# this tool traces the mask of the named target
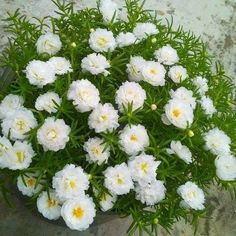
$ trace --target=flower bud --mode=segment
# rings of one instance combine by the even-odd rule
[[[157,39],[156,38],[152,38],[151,41],[152,43],[156,43],[157,41]]]
[[[188,131],[188,136],[191,137],[195,136],[194,135],[194,132],[191,130]]]
[[[72,42],[71,45],[71,47],[75,48],[77,46],[75,42]]]
[[[157,105],[156,104],[152,104],[151,106],[151,110],[153,110],[153,111],[157,109]]]

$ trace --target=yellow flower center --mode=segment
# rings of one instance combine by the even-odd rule
[[[191,198],[195,198],[196,196],[196,192],[194,191],[189,191],[187,194],[188,197]]]
[[[180,81],[182,77],[182,74],[179,72],[177,72],[176,75],[176,79]]]
[[[157,74],[157,70],[155,69],[150,69],[150,74],[155,75]]]
[[[124,184],[124,178],[121,176],[123,175],[117,174],[117,179],[116,180],[118,185],[120,185]]]
[[[141,167],[140,165],[142,171],[146,174],[148,170],[148,163],[146,162],[141,163]]]
[[[92,153],[97,156],[100,156],[101,152],[101,149],[98,147],[93,147],[91,150]]]
[[[17,151],[16,154],[17,160],[19,163],[23,163],[26,158],[26,156],[25,152],[21,151]]]
[[[108,116],[104,114],[105,115],[101,115],[99,118],[99,121],[103,122],[104,121],[108,120]]]
[[[106,46],[109,41],[104,37],[100,37],[97,42],[99,46],[104,47]]]
[[[56,129],[52,129],[54,128],[50,129],[49,129],[47,133],[47,138],[50,140],[56,139],[57,137],[57,133]]]
[[[179,109],[174,109],[172,112],[174,117],[178,118],[180,116],[181,112]]]
[[[48,202],[48,208],[49,208],[53,207],[57,205],[57,201],[54,199],[48,199],[47,204]]]
[[[28,180],[27,178],[26,185],[29,187],[33,187],[35,184],[35,179],[31,178],[29,178]]]
[[[107,197],[108,194],[104,192],[104,193],[101,194],[101,201],[106,201]]]
[[[25,129],[26,125],[24,121],[25,120],[18,120],[16,123],[17,128],[19,131],[23,131]]]
[[[130,140],[133,141],[138,141],[138,140],[137,136],[133,134],[133,135],[130,136]]]
[[[70,188],[73,188],[71,189],[75,188],[76,184],[74,180],[73,182],[72,179],[69,183]]]
[[[73,210],[73,216],[77,218],[78,219],[79,219],[83,218],[84,214],[84,209],[80,207],[75,207]]]

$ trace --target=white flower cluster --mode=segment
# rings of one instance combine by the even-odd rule
[[[22,97],[20,96],[9,94],[4,98],[0,104],[1,125],[3,136],[8,137],[13,141],[18,140],[24,140],[28,138],[27,132],[29,132],[29,131],[37,126],[37,121],[34,116],[32,112],[24,107],[23,105],[24,101]]]
[[[231,140],[229,136],[223,131],[217,128],[213,128],[204,134],[204,138],[206,145],[206,149],[210,151],[212,154],[216,155],[215,163],[216,169],[216,173],[219,179],[226,181],[232,181],[236,180],[236,157],[231,154],[230,146],[231,144]]]
[[[44,216],[50,208],[50,212],[49,216],[53,214],[53,218],[55,219],[61,215],[69,228],[76,230],[84,230],[88,228],[91,223],[92,223],[96,213],[95,205],[93,202],[92,198],[85,194],[85,192],[89,187],[89,177],[80,166],[76,166],[72,164],[67,164],[61,171],[57,172],[53,178],[52,185],[54,189],[55,193],[53,193],[52,198],[53,202],[49,202],[50,204],[45,205],[45,201],[48,199],[46,195],[42,200],[38,199],[38,201],[42,201],[42,204],[47,207],[43,209]],[[62,206],[59,213],[60,203]]]
[[[26,76],[30,84],[33,85],[38,86],[36,87],[41,88],[46,85],[55,82],[56,78],[56,75],[62,75],[67,73],[72,72],[72,70],[70,62],[66,59],[62,57],[53,57],[48,61],[46,62],[38,60],[33,60],[29,62],[25,70]]]

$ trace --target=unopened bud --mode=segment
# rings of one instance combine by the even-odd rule
[[[157,39],[156,38],[152,38],[151,41],[152,43],[156,43],[157,41]]]
[[[188,136],[191,137],[195,136],[194,135],[194,132],[191,130],[188,131]]]
[[[95,31],[93,27],[92,29],[91,27],[90,32],[94,32]]]
[[[92,179],[92,175],[90,174],[88,174],[88,179],[91,180]]]
[[[159,222],[159,221],[156,217],[153,222],[154,224],[158,224]]]
[[[76,43],[74,42],[72,42],[71,45],[71,47],[75,48],[76,47]]]
[[[153,110],[153,111],[157,109],[157,105],[156,104],[152,104],[151,106],[151,110]]]

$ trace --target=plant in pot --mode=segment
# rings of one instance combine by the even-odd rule
[[[216,72],[212,72],[212,62],[202,41],[180,27],[175,31],[172,27],[172,22],[162,24],[154,13],[143,9],[144,2],[127,0],[124,8],[119,9],[115,3],[109,0],[101,0],[96,8],[75,11],[72,3],[55,0],[58,17],[49,17],[33,23],[18,11],[8,17],[6,30],[11,33],[8,46],[1,57],[1,64],[15,72],[15,80],[2,80],[1,86],[8,84],[2,90],[0,108],[1,129],[0,146],[0,163],[2,179],[1,187],[5,196],[7,191],[4,179],[16,184],[22,194],[29,197],[37,210],[47,219],[56,221],[61,217],[69,228],[76,230],[85,230],[92,224],[97,213],[112,216],[133,216],[133,222],[127,232],[131,236],[137,229],[152,235],[156,233],[158,223],[168,231],[178,219],[183,218],[194,223],[205,214],[205,194],[212,182],[224,188],[235,187],[236,170],[235,147],[236,134],[235,87],[232,80],[226,76],[223,68],[220,63],[216,63]]]

